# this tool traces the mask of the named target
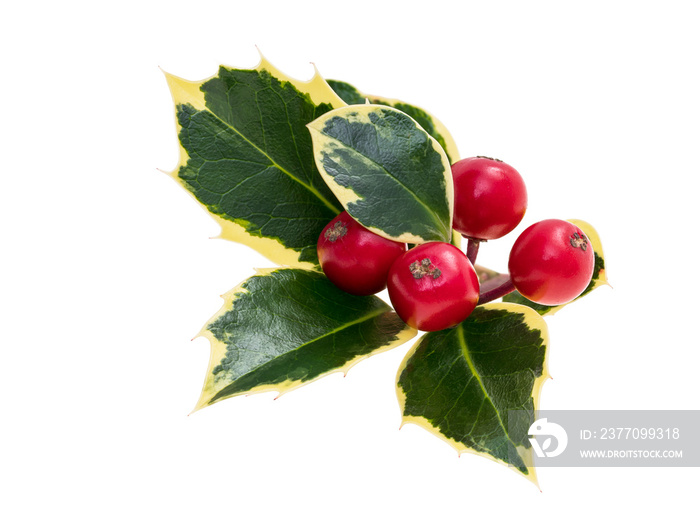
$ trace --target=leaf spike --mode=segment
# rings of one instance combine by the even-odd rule
[[[215,76],[198,81],[190,81],[164,71],[166,81],[171,92],[172,97],[175,104],[186,102],[191,104],[197,109],[202,110],[206,108],[204,97],[204,93],[201,91],[200,86]]]
[[[287,81],[303,91],[307,92],[314,104],[318,105],[324,103],[330,104],[335,108],[343,107],[347,105],[330,87],[325,80],[320,74],[315,65],[311,63],[314,69],[314,73],[310,80],[305,81],[291,78],[273,65],[258,49],[260,56],[260,61],[254,69],[258,71],[265,70],[275,77],[282,81]]]
[[[206,108],[204,94],[200,88],[209,79],[205,79],[200,81],[189,81],[166,72],[161,69],[165,76],[175,106],[182,104],[190,104],[198,110],[202,110]],[[178,175],[181,166],[185,165],[189,159],[189,154],[179,142],[179,156],[177,165],[172,171],[162,171],[181,184]],[[176,118],[176,130],[179,136],[181,128]]]
[[[323,93],[328,92],[329,96],[332,100],[330,102],[334,108],[342,107],[348,105],[339,97],[322,76],[315,63],[311,61],[314,71],[314,75],[311,80],[310,84],[314,85],[318,84],[320,86],[317,89],[321,89]],[[331,92],[333,96],[330,95]],[[322,88],[320,85],[322,84]]]
[[[210,368],[220,361],[226,352],[226,346],[220,341],[218,341],[208,329],[209,323],[208,321],[200,330],[193,340],[199,337],[203,337],[209,341],[210,345],[210,358],[208,367]],[[222,315],[231,308],[237,294],[247,293],[244,287],[244,282],[242,282],[231,290],[221,295],[223,303],[221,307],[214,317],[215,318]],[[209,397],[205,395],[205,390],[207,383],[207,379],[205,378],[202,393],[194,408],[190,413],[190,415],[208,405]],[[258,275],[274,271],[275,267],[270,269],[257,271]]]
[[[240,356],[255,350],[256,346],[248,347],[249,341],[235,348],[237,362],[242,368],[235,369],[229,365],[231,342],[257,328],[249,323],[251,316],[265,315],[268,320],[277,311],[265,307],[263,297],[270,292],[274,297],[282,288],[287,294],[289,288],[328,291],[341,294],[318,270],[303,270],[296,268],[272,268],[257,270],[255,275],[223,295],[224,305],[205,325],[199,334],[210,341],[210,358],[207,373],[200,397],[194,411],[233,396],[265,392],[278,392],[277,397],[311,382],[337,372],[346,372],[354,365],[364,359],[400,345],[412,338],[416,332],[402,323],[391,311],[390,307],[378,299],[365,298],[357,300],[356,308],[347,310],[343,319],[338,319],[335,326],[320,334],[301,331],[303,339],[297,346],[288,346],[284,340],[279,348],[266,347],[271,354],[264,363],[275,367],[274,359],[289,359],[290,354],[306,359],[312,371],[305,369],[293,374],[281,374],[264,369],[260,362],[240,360]],[[345,331],[360,328],[366,323],[372,328],[376,322],[387,329],[380,333],[376,327],[372,330],[380,337],[365,352],[348,354],[341,366],[327,366],[316,357],[329,342]],[[294,323],[289,324],[289,320],[281,320],[282,328],[299,329]],[[233,321],[229,316],[236,309],[240,315]],[[358,317],[357,308],[363,309],[364,314]],[[255,304],[257,308],[251,309],[250,304]],[[338,305],[337,297],[333,304]]]

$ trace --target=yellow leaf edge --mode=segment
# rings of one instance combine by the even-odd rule
[[[588,236],[595,253],[599,255],[605,261],[602,243],[601,239],[596,229],[592,225],[585,221],[577,219],[569,219],[569,221],[577,226]],[[598,273],[597,280],[592,290],[604,285],[609,285],[609,284],[605,267]]]
[[[299,261],[299,252],[285,246],[278,239],[255,236],[248,232],[243,221],[236,222],[225,219],[212,213],[188,191],[191,197],[214,219],[221,229],[219,235],[214,237],[247,245],[273,262],[281,265],[307,269],[312,269],[317,266],[310,262]],[[289,82],[298,90],[309,95],[314,104],[326,103],[335,108],[346,106],[345,102],[331,89],[314,64],[314,75],[309,81],[302,81],[289,77],[274,66],[260,52],[260,61],[252,70],[259,72],[265,70],[282,82]],[[197,81],[187,80],[163,71],[175,106],[189,103],[198,110],[206,110],[204,94],[200,89],[203,84],[216,77],[216,75]],[[180,168],[186,165],[190,157],[178,140],[179,156],[177,166],[171,171],[165,173],[175,180],[181,187],[188,189],[178,175]],[[181,126],[175,118],[176,136],[180,134]]]
[[[455,140],[444,124],[434,115],[421,107],[419,109],[426,113],[431,119],[435,125],[435,129],[445,141],[445,151],[452,160],[453,164],[460,160],[458,148]],[[402,100],[382,97],[368,94],[363,94],[361,95],[372,101],[374,100],[378,100],[386,102],[393,106],[393,105],[400,104],[418,107]]]
[[[401,421],[400,428],[408,423],[417,425],[447,443],[456,450],[458,454],[467,453],[486,458],[506,467],[527,479],[540,489],[535,468],[530,466],[526,475],[510,464],[479,451],[474,450],[459,442],[442,434],[437,428],[433,426],[427,418],[420,416],[405,416],[406,394],[399,385],[399,377],[418,348],[422,339],[419,339],[407,353],[399,367],[396,377],[396,392],[401,414]],[[533,329],[540,330],[545,348],[549,350],[549,337],[547,325],[542,316],[530,307],[514,303],[489,303],[479,307],[491,310],[504,310],[509,312],[520,313],[524,315],[524,323]],[[550,378],[548,364],[549,354],[546,350],[542,373],[535,381],[533,387],[533,401],[535,413],[539,410],[539,402],[543,385]],[[533,464],[533,451],[524,447],[518,447],[516,450],[527,466]]]
[[[225,356],[227,348],[223,342],[218,339],[206,328],[223,315],[231,310],[236,299],[239,295],[249,293],[244,287],[248,278],[232,289],[222,295],[223,305],[205,324],[193,340],[202,336],[210,342],[210,357],[204,383],[200,397],[192,413],[210,405],[210,401],[217,395],[218,391],[215,387],[215,383],[212,372]],[[276,398],[295,389],[323,378],[334,373],[342,373],[346,376],[350,369],[360,362],[370,357],[402,345],[412,339],[417,334],[416,330],[406,325],[404,329],[396,335],[395,339],[365,355],[358,356],[343,367],[331,370],[312,379],[304,381],[298,381],[289,380],[281,383],[260,385],[250,390],[233,394],[216,400],[213,404],[232,397],[267,392],[279,392]],[[285,268],[267,268],[265,269],[257,269],[252,277],[269,275]]]
[[[411,120],[426,136],[434,150],[439,154],[444,169],[445,187],[450,214],[448,223],[446,226],[451,238],[442,240],[449,243],[453,235],[452,222],[454,210],[454,187],[451,168],[448,157],[439,142],[422,128],[412,117],[397,109],[389,106],[378,104],[358,104],[335,109],[322,115],[307,125],[312,135],[314,157],[319,173],[346,210],[349,204],[362,199],[352,189],[339,185],[332,176],[328,175],[323,166],[323,152],[326,145],[338,141],[325,135],[322,131],[326,122],[332,118],[337,117],[348,118],[351,112],[354,119],[360,120],[365,123],[370,123],[369,114],[379,109],[401,113]],[[422,244],[429,241],[419,236],[407,233],[397,236],[391,236],[382,230],[367,224],[361,224],[366,228],[378,235],[395,241],[411,244]]]

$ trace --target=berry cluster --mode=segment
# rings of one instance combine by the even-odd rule
[[[347,212],[343,212],[325,227],[318,240],[318,255],[321,266],[328,278],[342,290],[357,295],[370,295],[387,288],[392,305],[401,319],[409,325],[422,331],[435,331],[453,327],[466,319],[477,305],[496,299],[515,289],[532,302],[547,305],[558,305],[571,301],[581,294],[590,282],[594,268],[594,253],[584,232],[572,223],[556,219],[543,220],[530,226],[516,240],[511,250],[508,264],[509,278],[499,283],[480,283],[473,265],[480,242],[500,238],[510,232],[521,222],[527,207],[527,193],[523,179],[515,169],[500,160],[483,157],[474,157],[458,161],[452,167],[455,206],[453,228],[469,240],[467,254],[447,242],[428,242],[407,250],[406,245],[377,235],[356,222]]]

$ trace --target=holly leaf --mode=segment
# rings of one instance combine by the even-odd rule
[[[356,104],[364,104],[368,99],[370,103],[390,106],[402,111],[410,116],[419,123],[422,128],[438,141],[446,153],[451,164],[455,163],[460,158],[455,141],[442,122],[437,119],[436,117],[419,107],[399,100],[386,98],[362,93],[349,83],[336,80],[326,80],[332,89],[349,105]]]
[[[255,69],[233,69],[221,66],[217,75],[199,82],[191,82],[165,73],[174,100],[180,146],[179,166],[170,174],[209,211],[222,228],[220,237],[249,245],[276,263],[310,268],[317,265],[316,244],[319,233],[330,220],[342,211],[342,207],[323,181],[315,166],[311,141],[306,125],[327,111],[344,106],[343,102],[317,73],[311,81],[303,82],[288,78],[263,58]]]
[[[599,235],[595,229],[588,222],[573,219],[568,221],[579,227],[587,236],[594,251],[594,268],[591,280],[589,284],[583,292],[575,299],[562,305],[551,306],[539,304],[529,300],[516,291],[504,296],[502,301],[513,303],[522,304],[528,306],[536,311],[541,315],[552,315],[571,303],[580,299],[599,287],[608,284],[605,268],[605,263],[602,245]]]
[[[353,105],[364,104],[369,98],[369,96],[363,94],[352,85],[343,81],[328,79],[327,82],[337,95],[348,105]]]
[[[548,375],[546,371],[547,327],[541,316],[524,305],[491,303],[476,308],[467,320],[453,328],[424,335],[406,356],[400,368],[397,379],[397,393],[404,423],[414,423],[426,429],[448,443],[460,452],[474,453],[507,465],[534,482],[536,478],[531,459],[532,449],[527,436],[529,425],[523,425],[522,413],[530,414],[532,423],[539,403],[540,390]],[[508,425],[508,417],[511,410],[518,410],[518,425]]]
[[[308,125],[313,139],[314,158],[323,178],[350,215],[367,228],[389,239],[415,244],[431,241],[450,242],[452,233],[453,187],[450,164],[441,146],[405,113],[386,106],[366,104],[348,106],[326,113]]]
[[[268,391],[284,393],[334,372],[346,372],[360,360],[400,345],[414,336],[416,331],[404,324],[388,305],[375,296],[354,296],[341,291],[320,272],[289,268],[262,270],[223,296],[224,304],[199,333],[211,342],[211,357],[202,393],[195,410],[233,396]]]

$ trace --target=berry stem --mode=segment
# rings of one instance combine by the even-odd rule
[[[480,305],[493,301],[504,296],[509,293],[515,291],[515,287],[512,282],[508,274],[500,274],[499,276],[491,278],[480,285],[480,295],[478,303]]]
[[[480,244],[480,240],[471,238],[468,238],[468,244],[466,253],[467,257],[473,266],[475,264]]]

